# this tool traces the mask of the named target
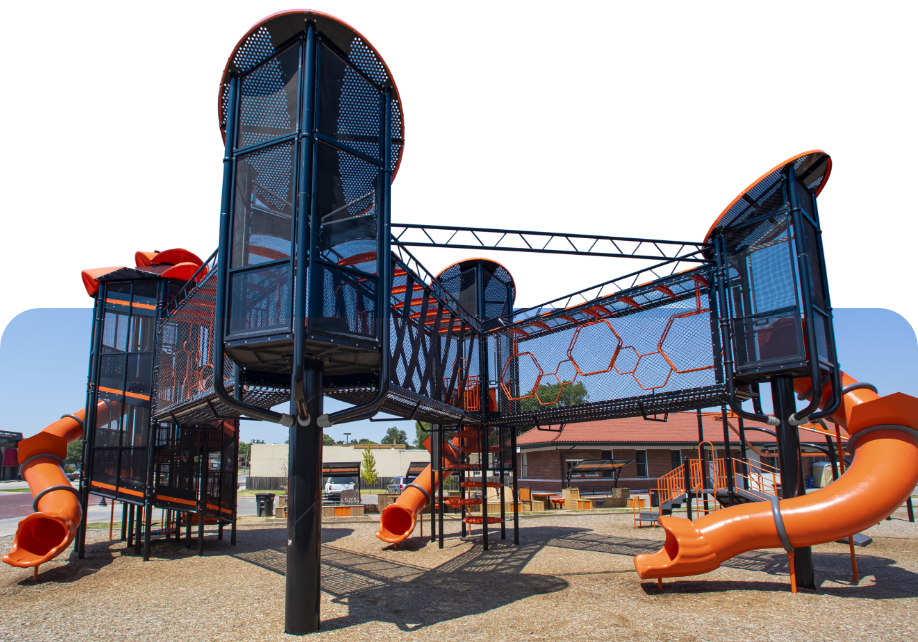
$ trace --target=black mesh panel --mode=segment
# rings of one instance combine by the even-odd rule
[[[320,251],[322,258],[338,265],[353,267],[369,273],[377,272],[376,259],[378,227],[377,192],[379,171],[377,167],[341,150],[321,143],[318,147],[316,208],[320,221]]]
[[[317,264],[319,287],[322,293],[322,301],[321,316],[310,320],[311,328],[368,336],[374,336],[376,289],[376,279],[363,277],[349,271],[339,270],[326,265]]]
[[[237,158],[236,170],[232,241],[232,268],[289,258],[291,250],[294,204],[294,144],[287,143],[256,151]]]
[[[380,126],[381,92],[352,67],[323,44],[320,48],[320,64],[318,125],[319,131],[373,158],[380,158],[380,145],[379,140]]]
[[[289,264],[232,274],[231,279],[231,292],[229,310],[229,335],[256,332],[266,332],[289,331],[291,323],[291,278]]]
[[[298,85],[300,58],[300,46],[294,46],[266,62],[242,78],[240,85],[238,136],[237,146],[241,148],[260,143],[294,132],[296,128]]]

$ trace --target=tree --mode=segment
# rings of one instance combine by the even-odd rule
[[[415,426],[416,432],[415,436],[414,447],[420,449],[424,449],[424,443],[428,437],[431,426],[430,423],[416,421]]]
[[[565,382],[539,385],[534,396],[519,401],[520,412],[525,413],[557,408],[584,404],[588,399],[588,392],[584,382],[573,383],[566,381]],[[532,427],[532,425],[518,427],[518,435]],[[555,400],[557,397],[557,402],[550,404],[542,404],[540,400],[546,402]]]
[[[331,436],[327,434],[323,434],[323,445],[327,446],[334,445],[335,445],[335,441]]]
[[[366,438],[361,438],[358,443],[356,440],[352,440],[352,443],[356,443],[362,445],[378,445],[377,442],[371,440]]]
[[[393,426],[388,429],[385,436],[381,441],[382,444],[397,444],[408,445],[408,440],[407,435],[404,431]]]
[[[361,470],[361,477],[368,487],[375,483],[378,475],[375,466],[375,458],[371,449],[364,449]]]
[[[82,462],[83,442],[82,440],[76,440],[68,445],[66,459],[66,463],[76,465],[80,464]]]

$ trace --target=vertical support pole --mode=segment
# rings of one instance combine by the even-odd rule
[[[323,363],[316,360],[304,360],[303,385],[307,415],[307,425],[299,425],[301,417],[289,431],[289,462],[285,611],[285,632],[294,635],[302,635],[318,631],[320,626],[321,509],[323,440],[323,431],[316,421],[323,413]]]
[[[723,426],[725,455],[725,464],[728,488],[732,501],[736,490],[735,479],[733,473],[733,468],[732,455],[727,412],[726,406],[721,406],[721,410]]]
[[[699,463],[701,475],[701,495],[703,499],[703,508],[705,515],[709,512],[708,498],[705,489],[708,488],[707,467],[707,460],[704,448],[700,445],[705,441],[703,430],[703,418],[701,409],[697,409],[696,413],[697,417],[697,421],[699,445],[699,453],[700,459]]]
[[[234,420],[234,435],[235,439],[232,487],[233,491],[232,510],[232,517],[230,539],[231,546],[236,546],[238,510],[238,489],[239,471],[238,467],[239,457],[239,446],[241,439],[241,428],[239,420]],[[234,375],[234,396],[238,399],[242,399],[243,389],[243,385],[241,369],[236,367]]]
[[[782,490],[782,497],[786,499],[805,495],[805,486],[803,480],[798,429],[787,421],[796,410],[796,405],[792,377],[781,375],[772,379],[771,383],[773,400],[774,414],[781,422],[776,428],[778,453]],[[815,577],[811,547],[795,548],[793,557],[797,583],[799,587],[815,589]]]
[[[202,442],[200,450],[199,477],[198,509],[197,513],[198,523],[198,555],[203,557],[204,551],[204,537],[205,515],[206,504],[208,459],[208,448],[209,432],[204,430],[201,434],[202,438]]]
[[[149,498],[145,503],[144,508],[145,516],[145,520],[143,547],[143,561],[149,561],[150,557],[151,547],[152,513],[153,515],[153,503]]]
[[[82,518],[77,530],[75,546],[78,559],[83,559],[85,555],[86,517],[88,513],[88,504],[92,470],[96,419],[96,408],[98,399],[96,383],[99,375],[101,346],[105,311],[104,301],[107,289],[106,283],[102,283],[97,293],[94,305],[93,323],[87,379],[87,389],[84,415],[82,468],[80,478],[80,501]]]
[[[429,434],[430,443],[429,448],[431,459],[430,466],[433,474],[437,475],[437,467],[436,462],[439,456],[439,443],[437,436],[439,433],[439,426],[431,424],[431,431]],[[431,543],[437,540],[437,515],[440,505],[435,492],[433,492],[430,503],[431,539]],[[431,490],[434,490],[432,486]]]
[[[692,487],[691,483],[690,460],[687,456],[683,458],[684,474],[684,481],[686,493],[687,519],[691,521],[692,519]]]
[[[512,490],[513,508],[514,530],[514,544],[519,546],[519,501],[518,470],[519,468],[517,450],[517,427],[514,425],[510,427],[510,444],[512,463]]]
[[[487,336],[480,330],[477,337],[478,345],[479,397],[480,414],[481,420],[479,426],[480,433],[479,438],[481,457],[480,463],[482,486],[482,532],[483,550],[487,551],[489,546],[488,537],[489,530],[488,517],[487,458],[488,454],[489,430],[486,420],[489,413],[489,384],[488,343]],[[481,318],[484,314],[484,274],[482,262],[478,261],[476,265],[476,314]]]
[[[467,513],[466,505],[461,504],[460,509],[461,531],[461,537],[464,538],[468,536],[468,529],[465,520]],[[460,500],[464,500],[466,497],[466,491],[464,485],[466,478],[464,470],[460,470],[459,476],[460,482]],[[460,455],[460,462],[464,463],[468,458]],[[461,444],[464,440],[460,440]]]
[[[915,519],[913,505],[912,498],[913,497],[909,496],[906,503],[908,515],[909,522],[915,523]]]
[[[121,529],[121,533],[120,540],[123,541],[127,538],[128,514],[128,505],[122,501],[122,512]]]
[[[186,523],[185,543],[185,547],[191,549],[192,531],[192,516],[194,513],[189,511],[185,513]]]
[[[488,448],[488,428],[484,421],[484,405],[482,408],[482,422],[479,428],[479,441],[480,459],[479,464],[482,483],[482,502],[481,506],[482,524],[482,543],[484,552],[489,549],[488,535],[489,531],[488,518],[488,489],[487,476],[488,468],[487,464]],[[482,375],[479,380],[480,386],[487,385]],[[481,336],[480,341],[485,339]],[[480,372],[484,371],[480,367]]]
[[[141,504],[137,506],[137,516],[135,544],[135,555],[141,555],[142,551],[142,537],[144,524],[145,506]]]
[[[505,471],[506,447],[504,435],[504,426],[498,427],[499,465],[499,481],[501,485],[499,495],[501,524],[500,528],[502,540],[506,539],[506,534],[505,495]]]
[[[748,484],[749,470],[747,448],[746,446],[747,442],[745,434],[744,421],[743,417],[737,415],[739,431],[740,432],[741,450],[741,456],[743,467],[743,474],[745,477],[743,486],[745,490],[749,490]]]
[[[445,510],[444,501],[443,457],[444,449],[444,439],[441,425],[439,430],[435,435],[438,445],[437,451],[438,453],[436,470],[438,475],[437,490],[437,502],[439,506],[438,514],[439,528],[439,547],[441,550],[444,546],[444,514]]]
[[[127,545],[128,550],[133,546],[134,536],[134,516],[135,508],[134,504],[129,504],[128,513],[128,522]]]

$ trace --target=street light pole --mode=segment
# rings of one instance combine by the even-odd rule
[[[345,439],[345,444],[350,444],[349,436],[353,433],[346,432],[344,433]]]

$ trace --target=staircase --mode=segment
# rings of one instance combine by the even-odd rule
[[[753,502],[770,501],[770,497],[779,495],[779,473],[777,469],[756,461],[745,462],[736,458],[704,459],[703,454],[703,444],[699,444],[699,458],[690,459],[659,479],[656,490],[659,502],[658,509],[643,510],[635,514],[635,522],[656,522],[661,515],[669,516],[676,510],[681,509],[690,502],[693,514],[703,516],[718,509]],[[728,470],[733,473],[734,487],[730,489]]]

